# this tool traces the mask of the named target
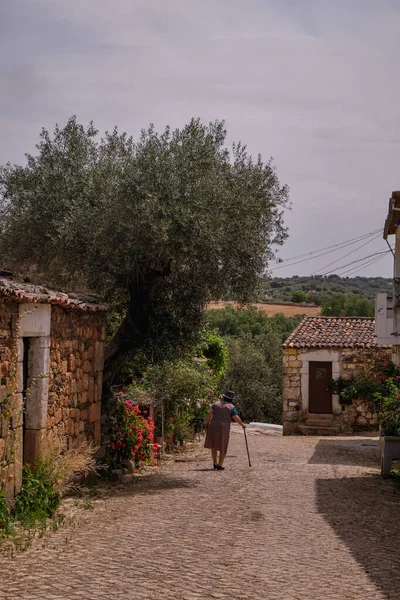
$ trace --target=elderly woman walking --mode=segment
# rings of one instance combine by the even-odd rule
[[[227,451],[229,442],[231,421],[233,420],[246,429],[246,425],[241,420],[233,403],[235,398],[235,393],[231,391],[227,391],[222,395],[222,399],[211,406],[206,418],[206,426],[207,432],[204,447],[211,449],[214,468],[216,470],[224,470],[223,464]],[[218,451],[219,453],[219,461],[218,458]]]

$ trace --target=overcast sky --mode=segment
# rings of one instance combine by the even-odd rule
[[[92,118],[101,132],[116,125],[134,135],[152,121],[161,130],[166,124],[181,126],[194,115],[206,121],[225,118],[230,140],[242,140],[252,153],[274,158],[281,182],[290,185],[293,209],[286,217],[291,236],[279,253],[282,258],[296,256],[377,230],[383,225],[391,192],[400,188],[400,114],[399,39],[400,7],[399,0],[196,0],[0,0],[0,162],[24,162],[24,152],[32,152],[42,126],[52,129],[55,123],[63,124],[73,113],[85,124]],[[276,275],[308,274],[320,269],[322,273],[386,248],[380,237],[330,268],[325,266],[352,250],[351,246],[338,253],[276,271]],[[392,276],[392,261],[389,254],[358,274]]]

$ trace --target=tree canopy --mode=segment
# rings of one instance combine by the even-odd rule
[[[295,290],[292,294],[292,299],[291,297],[292,302],[299,303],[303,303],[307,301],[307,295],[304,291],[300,290]]]
[[[56,127],[53,134],[43,128],[35,155],[28,155],[24,166],[7,164],[0,169],[0,253],[2,266],[41,282],[75,290],[96,293],[117,307],[119,317],[114,322],[114,335],[107,350],[106,378],[115,376],[118,369],[137,348],[148,348],[152,355],[165,353],[166,347],[185,343],[201,324],[205,302],[231,293],[244,301],[253,295],[258,280],[274,255],[273,245],[283,243],[287,234],[283,222],[283,209],[288,205],[288,188],[281,185],[272,162],[252,158],[241,143],[235,143],[229,151],[225,145],[226,133],[223,121],[205,125],[195,118],[182,128],[173,131],[168,127],[159,135],[152,126],[142,131],[138,141],[116,129],[100,138],[92,122],[85,128],[73,116],[64,128]]]
[[[208,326],[212,329],[217,329],[221,336],[230,337],[238,337],[245,334],[249,334],[253,337],[263,334],[268,334],[272,332],[278,333],[280,338],[281,342],[285,341],[302,319],[302,315],[291,317],[287,317],[279,313],[269,317],[261,310],[254,306],[246,308],[235,308],[229,305],[222,309],[212,309],[207,312],[207,320]]]
[[[281,423],[282,417],[282,391],[283,369],[279,335],[271,331],[270,335],[264,334],[253,337],[247,334],[231,339],[228,344],[230,358],[228,371],[224,379],[225,387],[236,392],[236,403],[240,416],[246,421]]]
[[[226,388],[234,390],[237,395],[237,406],[241,417],[248,421],[265,421],[275,423],[281,423],[282,415],[282,393],[283,371],[282,342],[287,338],[297,325],[302,317],[286,317],[280,313],[269,317],[262,311],[254,307],[246,309],[236,309],[228,305],[225,309],[212,309],[207,314],[207,320],[209,327],[214,328],[224,337],[229,349],[229,362],[228,369],[223,379]]]
[[[335,293],[328,297],[327,297],[322,306],[322,314],[326,316],[333,316],[344,317],[349,316],[372,317],[374,314],[374,302],[365,298],[361,298],[352,294],[347,294]]]

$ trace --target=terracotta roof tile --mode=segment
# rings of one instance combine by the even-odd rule
[[[283,348],[370,348],[379,346],[375,334],[375,320],[371,318],[345,317],[344,318],[330,317],[305,317],[298,326],[284,343]]]
[[[30,284],[16,281],[12,279],[0,277],[0,297],[5,297],[19,303],[42,303],[63,306],[73,309],[89,312],[106,311],[110,309],[108,305],[93,297],[79,296],[73,293],[58,292],[39,285]]]

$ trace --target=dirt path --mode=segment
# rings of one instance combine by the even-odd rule
[[[234,432],[224,473],[209,470],[208,454],[195,462],[177,463],[160,474],[138,480],[113,497],[97,501],[95,508],[73,532],[60,529],[44,549],[38,545],[16,559],[0,561],[0,598],[17,600],[102,599],[238,599],[298,600],[320,598],[324,600],[347,600],[398,599],[400,586],[400,554],[398,550],[400,527],[400,496],[394,493],[392,483],[378,477],[377,440],[372,438],[288,438],[248,435],[254,465],[251,470],[247,466],[243,435]]]

